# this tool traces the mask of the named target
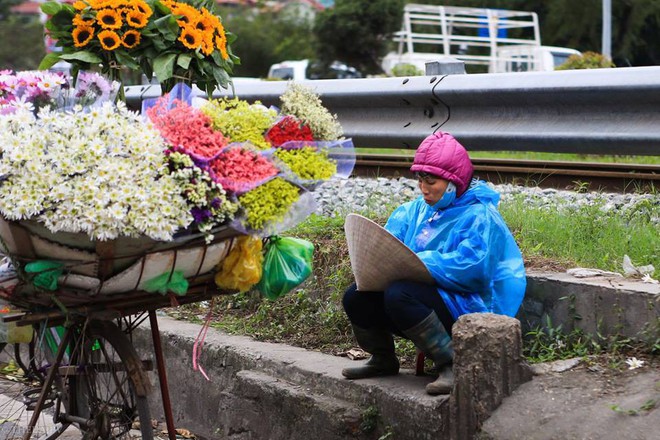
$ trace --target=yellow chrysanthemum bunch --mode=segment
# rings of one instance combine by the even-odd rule
[[[113,51],[121,47],[131,50],[140,44],[142,35],[140,30],[146,27],[149,19],[153,13],[152,9],[145,0],[78,0],[72,5],[76,12],[72,20],[73,28],[71,32],[74,46],[78,48],[84,48],[92,44],[95,38],[103,50]]]

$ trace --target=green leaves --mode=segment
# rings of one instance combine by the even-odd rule
[[[154,21],[154,25],[164,40],[172,42],[176,41],[179,31],[179,27],[175,18],[173,15],[169,14]]]
[[[116,58],[117,62],[123,65],[132,70],[140,69],[140,64],[131,57],[126,51],[122,50],[115,50],[114,54]]]
[[[177,59],[177,65],[183,69],[187,70],[189,68],[192,57],[190,54],[187,54],[183,53],[185,54],[180,54]]]
[[[43,13],[47,15],[53,16],[59,12],[63,9],[63,4],[60,3],[55,1],[52,1],[41,4],[40,8]]]
[[[64,60],[71,61],[80,61],[86,63],[92,64],[96,64],[101,63],[102,59],[97,55],[92,52],[88,51],[78,51],[71,53],[65,54],[61,54],[59,57]]]
[[[175,63],[176,62],[177,54],[171,53],[167,53],[157,57],[153,63],[153,71],[160,82],[165,81],[169,79],[173,76]]]
[[[153,2],[153,6],[155,7],[157,11],[163,14],[168,14],[171,12],[170,9],[161,2],[158,0],[157,0]]]
[[[39,70],[45,70],[49,69],[60,60],[60,58],[59,54],[55,53],[48,53],[42,60],[38,67]]]

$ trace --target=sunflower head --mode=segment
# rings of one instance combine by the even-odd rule
[[[153,12],[151,8],[145,1],[141,0],[138,0],[133,2],[133,7],[140,12],[145,15],[147,19],[153,14]]]
[[[131,49],[139,45],[141,37],[140,31],[135,30],[127,30],[122,37],[121,45],[127,48]]]
[[[129,10],[126,14],[125,19],[129,26],[140,29],[145,27],[148,22],[148,16],[136,9],[132,9],[134,10]]]
[[[85,2],[80,0],[73,3],[73,8],[78,11],[84,10],[84,9],[89,6]]]
[[[177,20],[180,27],[196,26],[199,20],[200,16],[199,12],[193,7],[184,3],[176,3],[172,10],[173,15],[181,16]]]
[[[82,24],[84,25],[77,26],[72,33],[73,40],[75,47],[84,47],[91,41],[94,36],[94,28],[91,26]]]
[[[97,23],[104,29],[117,29],[121,28],[122,24],[122,20],[121,15],[117,10],[106,8],[108,9],[103,9],[97,12],[96,17]]]
[[[76,14],[73,18],[71,23],[75,26],[92,26],[96,23],[94,19],[87,19],[87,20],[80,14]]]
[[[116,49],[120,46],[121,42],[119,35],[115,32],[111,30],[104,30],[99,33],[97,37],[101,45],[104,50],[111,51]]]
[[[210,56],[213,52],[215,49],[212,38],[210,39],[205,38],[202,43],[201,48],[202,53],[206,56]]]
[[[202,35],[196,28],[187,26],[183,27],[180,35],[178,39],[182,42],[185,47],[195,50],[195,49],[199,48],[203,40]]]

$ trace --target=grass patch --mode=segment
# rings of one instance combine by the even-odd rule
[[[509,227],[514,235],[528,263],[532,263],[537,259],[555,261],[564,266],[579,266],[621,272],[624,255],[628,255],[636,266],[652,264],[656,269],[655,274],[656,279],[660,273],[660,206],[652,204],[650,200],[643,200],[631,210],[625,211],[608,208],[604,200],[587,206],[558,205],[550,209],[546,207],[530,207],[524,195],[518,195],[506,203],[501,203],[500,210]]]

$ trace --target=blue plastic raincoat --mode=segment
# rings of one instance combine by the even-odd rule
[[[438,209],[439,202],[434,206],[430,206],[420,197],[397,208],[388,220],[384,227],[415,252],[428,268],[438,285],[438,291],[455,319],[464,314],[480,312],[490,312],[515,317],[523,298],[526,286],[526,279],[522,256],[512,235],[497,209],[499,194],[482,181],[473,180],[468,190],[446,208]]]

